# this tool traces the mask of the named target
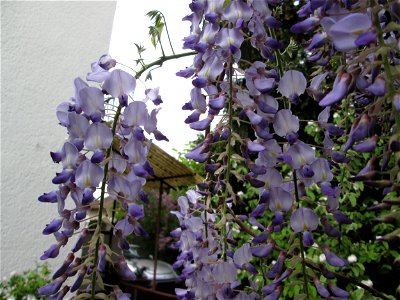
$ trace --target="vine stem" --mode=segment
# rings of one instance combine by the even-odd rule
[[[301,232],[299,233],[300,245],[300,250],[302,261],[302,270],[304,281],[304,289],[308,300],[310,298],[308,290],[308,278],[306,272],[306,264],[304,252],[303,237]],[[293,170],[293,174],[294,186],[296,202],[297,202],[299,206],[300,208],[300,200],[298,190],[297,181],[297,177],[296,170]]]
[[[228,97],[229,101],[228,106],[228,116],[229,114],[228,124],[230,132],[228,137],[227,144],[227,165],[225,179],[226,183],[224,195],[222,213],[226,223],[227,200],[229,191],[228,187],[230,179],[231,167],[231,162],[232,148],[231,144],[232,138],[233,116],[233,67],[232,58],[230,58],[229,67],[229,92]],[[224,251],[223,252],[223,259],[226,260],[227,256],[227,232],[226,225],[225,223],[223,234]]]
[[[393,113],[395,117],[396,128],[397,134],[400,134],[400,113],[396,110],[394,102],[394,97],[396,92],[394,82],[394,77],[391,70],[389,61],[387,53],[388,49],[386,51],[382,51],[382,58],[384,66],[384,70],[386,75],[386,82],[385,82],[387,90],[388,90],[387,97],[392,103]],[[379,43],[380,47],[389,47],[385,46],[385,42],[383,36],[382,27],[381,29],[378,13],[373,10],[374,24],[378,35]],[[379,7],[378,1],[375,1],[376,5]]]
[[[104,170],[101,188],[101,193],[99,201],[99,210],[96,228],[95,232],[100,232],[101,230],[103,215],[105,190],[107,181],[108,169],[109,163],[109,159],[111,155],[113,145],[111,144],[106,153]],[[135,75],[137,80],[145,71],[154,66],[160,66],[166,61],[179,58],[196,54],[198,52],[186,52],[167,56],[163,56],[149,64],[144,65]],[[98,252],[100,244],[100,236],[96,236],[96,244],[94,253],[93,268],[93,272],[91,282],[91,300],[94,300],[95,298],[96,281],[98,272],[97,271],[98,256]],[[123,106],[119,105],[115,114],[112,125],[112,135],[114,138],[116,131],[119,117]]]
[[[112,143],[107,150],[106,157],[106,163],[104,167],[104,174],[102,182],[99,209],[97,224],[95,232],[100,232],[102,225],[102,217],[104,205],[104,198],[108,172],[109,160],[112,150]],[[94,268],[92,276],[91,291],[91,299],[93,300],[95,297],[96,280],[97,274],[97,269],[96,265],[98,260],[98,252],[100,244],[100,236],[97,238],[94,256]],[[115,135],[116,129],[119,117],[121,112],[122,107],[120,104],[118,107],[113,121],[112,134],[113,138]]]
[[[194,55],[198,53],[194,51],[191,52],[187,52],[178,54],[176,54],[165,56],[160,57],[159,59],[149,64],[145,64],[140,71],[137,72],[135,76],[137,78],[139,78],[145,71],[154,66],[162,66],[163,63],[169,60],[175,59],[179,58]]]
[[[175,55],[175,52],[173,48],[170,36],[168,29],[166,20],[164,14],[163,15],[160,11],[161,16],[162,15],[164,22],[167,35],[170,46],[171,49],[174,55]]]

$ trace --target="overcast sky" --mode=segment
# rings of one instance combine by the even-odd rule
[[[162,55],[160,49],[155,50],[150,41],[148,34],[148,26],[152,24],[145,14],[152,10],[159,10],[165,15],[175,53],[180,53],[188,51],[182,49],[182,39],[189,34],[190,21],[183,22],[182,18],[190,13],[188,5],[190,1],[178,0],[161,1],[157,0],[135,1],[127,0],[123,1],[119,0],[116,9],[110,47],[110,54],[120,62],[139,70],[134,61],[138,56],[134,43],[141,44],[147,49],[144,55],[148,64]],[[177,156],[173,149],[183,150],[188,142],[196,138],[197,133],[183,122],[190,112],[181,110],[182,105],[189,100],[190,91],[192,87],[190,79],[186,79],[175,76],[175,72],[192,65],[193,57],[188,57],[177,60],[169,61],[162,67],[152,72],[153,81],[142,83],[138,82],[137,89],[135,93],[135,100],[140,100],[144,98],[144,89],[160,86],[160,93],[164,102],[158,116],[158,129],[168,137],[171,142],[155,142],[171,155]],[[172,53],[169,47],[169,43],[164,39],[163,45],[167,55]],[[167,37],[164,31],[164,38]]]

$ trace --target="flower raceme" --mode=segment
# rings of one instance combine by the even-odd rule
[[[156,137],[164,137],[157,129],[156,108],[149,114],[145,100],[149,99],[155,103],[161,103],[161,98],[158,93],[158,89],[147,90],[144,100],[129,101],[128,97],[134,92],[136,85],[136,78],[127,72],[116,68],[116,61],[107,55],[101,57],[99,61],[92,64],[92,72],[88,74],[87,80],[99,83],[102,89],[90,85],[80,78],[75,80],[75,97],[68,102],[64,102],[57,107],[57,116],[61,125],[67,129],[68,138],[59,151],[50,153],[54,162],[61,164],[62,169],[52,180],[58,187],[54,190],[39,197],[40,202],[57,203],[59,216],[46,225],[43,234],[54,234],[57,242],[44,252],[40,259],[45,259],[57,257],[70,238],[77,232],[80,236],[71,251],[77,255],[89,236],[93,242],[84,247],[89,259],[81,260],[73,266],[79,270],[72,286],[62,286],[66,278],[76,276],[69,268],[73,264],[74,254],[70,253],[61,267],[56,271],[53,282],[38,290],[40,294],[61,299],[69,289],[72,292],[78,291],[85,278],[97,276],[104,271],[111,250],[103,241],[103,237],[99,233],[99,229],[95,231],[82,227],[86,226],[88,212],[98,206],[103,207],[105,191],[107,189],[109,198],[120,203],[127,217],[115,224],[114,233],[119,241],[120,249],[126,249],[127,242],[124,237],[133,232],[138,235],[147,235],[137,220],[143,218],[143,207],[140,203],[144,199],[142,188],[148,175],[154,173],[146,158],[152,140],[146,140],[143,131]],[[110,106],[110,97],[119,100],[119,106]],[[101,189],[101,197],[95,198],[95,189]],[[127,271],[119,263],[117,270]],[[101,222],[96,225],[101,228]]]

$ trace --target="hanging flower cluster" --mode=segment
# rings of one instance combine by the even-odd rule
[[[151,100],[157,105],[162,102],[157,89],[148,89],[144,101],[132,101],[131,95],[135,91],[136,78],[123,70],[116,68],[116,61],[107,55],[103,55],[99,61],[92,64],[92,71],[87,76],[87,80],[98,84],[92,86],[80,78],[74,79],[75,95],[70,101],[61,103],[57,108],[56,114],[61,126],[67,129],[68,137],[59,151],[51,152],[51,156],[54,162],[60,164],[61,169],[51,181],[57,185],[56,189],[40,196],[38,201],[57,204],[59,216],[49,222],[43,231],[45,235],[53,234],[56,240],[41,256],[42,260],[58,257],[61,247],[66,246],[69,239],[75,234],[79,236],[60,268],[53,274],[54,281],[39,289],[39,293],[53,299],[61,299],[68,291],[74,292],[79,290],[84,280],[90,280],[91,284],[84,286],[93,296],[95,291],[102,290],[99,279],[108,261],[113,262],[115,269],[123,279],[135,279],[135,275],[128,267],[123,256],[113,260],[113,253],[101,233],[103,221],[113,216],[108,215],[104,207],[105,194],[122,208],[126,216],[115,224],[113,233],[120,249],[130,249],[126,237],[134,232],[139,237],[147,234],[138,221],[144,216],[143,203],[148,199],[142,189],[148,175],[155,175],[146,157],[152,141],[145,138],[145,133],[154,135],[156,139],[167,139],[157,129],[156,108],[149,113],[146,101]],[[89,230],[86,225],[92,221],[87,214],[90,210],[98,212],[96,227]],[[66,278],[76,276],[73,285],[61,288]],[[76,255],[83,245],[87,254],[84,258]],[[100,191],[100,196],[95,198],[96,190]]]
[[[315,243],[315,235],[320,239],[340,238],[342,232],[337,228],[353,223],[340,209],[339,200],[342,196],[342,183],[334,178],[356,153],[373,153],[380,142],[386,143],[382,161],[374,155],[363,170],[348,180],[361,181],[372,187],[384,188],[384,195],[398,191],[399,151],[398,143],[400,123],[398,82],[394,80],[395,66],[399,63],[398,38],[399,4],[381,1],[377,3],[328,1],[306,1],[297,13],[300,20],[288,29],[275,15],[283,5],[280,1],[219,1],[193,0],[190,6],[191,13],[183,19],[191,23],[191,34],[184,38],[183,48],[197,51],[192,66],[178,72],[178,76],[192,79],[193,88],[188,101],[182,109],[192,111],[185,121],[192,129],[206,132],[205,139],[185,156],[205,165],[207,180],[198,184],[198,189],[179,199],[180,211],[175,212],[181,227],[171,233],[180,240],[174,245],[181,253],[174,267],[182,269],[182,277],[188,288],[176,290],[180,299],[279,299],[286,278],[300,279],[304,284],[302,295],[309,300],[312,288],[322,297],[346,298],[349,293],[336,286],[337,274],[332,270],[347,266],[348,262],[334,253],[325,243]],[[296,34],[310,36],[306,46],[306,59],[316,64],[317,70],[308,76],[293,67],[287,68],[283,56],[290,46],[277,39],[287,29]],[[307,109],[302,102],[309,97],[305,103],[316,102],[321,108],[316,123],[324,138],[321,145],[314,145],[303,139],[301,121],[294,111]],[[241,200],[233,181],[258,189],[258,203],[254,208]],[[304,257],[308,247],[319,251],[326,259],[319,265]],[[289,230],[294,234],[287,250],[279,246],[279,233]],[[330,122],[334,113],[353,122],[349,132],[345,123],[335,120]],[[248,232],[248,240],[237,241],[236,229]],[[340,55],[339,68],[330,72],[323,69],[334,65]],[[312,190],[320,195],[318,201],[310,201],[309,194]],[[245,175],[234,169],[238,164],[248,169]],[[244,271],[247,275],[247,286],[239,281]],[[253,55],[244,59],[242,53],[244,48]],[[244,125],[250,133],[244,136],[239,132]],[[385,200],[385,209],[398,202]],[[298,265],[303,266],[300,273],[293,270]],[[251,280],[261,274],[263,280]],[[388,112],[387,116],[379,115],[382,110]],[[335,78],[332,87],[328,78]],[[385,179],[385,169],[391,174]],[[315,283],[313,288],[309,287],[309,282]]]

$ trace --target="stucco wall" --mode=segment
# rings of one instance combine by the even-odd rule
[[[108,50],[116,2],[71,1],[37,2],[7,2],[1,1],[1,176],[1,214],[0,218],[1,244],[0,278],[8,275],[12,271],[22,271],[34,266],[40,256],[54,241],[53,236],[42,236],[41,232],[47,222],[51,221],[57,214],[56,204],[44,204],[37,201],[37,196],[54,188],[51,179],[61,167],[53,164],[49,155],[49,150],[58,150],[66,136],[65,128],[58,126],[54,108],[62,101],[67,100],[73,95],[73,79],[77,76],[85,76],[90,68],[90,63]],[[68,249],[64,249],[59,258],[63,260]],[[60,263],[53,260],[52,265]]]

